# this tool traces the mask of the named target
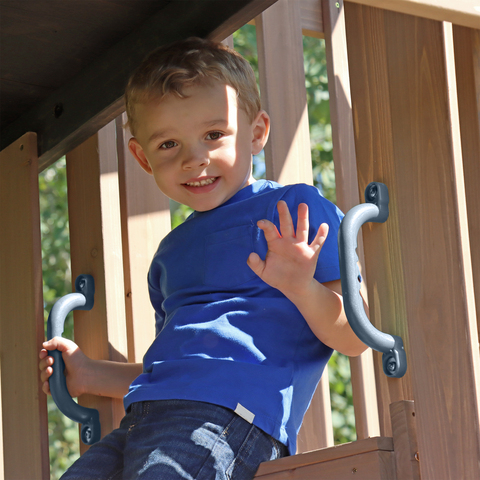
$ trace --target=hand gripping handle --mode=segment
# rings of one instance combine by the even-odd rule
[[[98,411],[78,405],[69,394],[64,373],[65,365],[60,350],[54,350],[49,353],[54,359],[53,372],[49,380],[49,385],[53,400],[62,413],[69,418],[82,424],[81,437],[84,444],[91,445],[101,439],[101,429]],[[64,323],[67,316],[72,310],[89,310],[93,307],[94,299],[94,278],[89,275],[79,275],[75,282],[76,293],[68,294],[62,297],[55,303],[50,312],[47,323],[47,336],[49,340],[56,336],[61,336],[64,330]]]
[[[383,223],[387,220],[389,213],[388,205],[389,201],[388,188],[384,184],[377,182],[371,182],[365,190],[365,198],[367,203],[358,205],[348,211],[341,223],[338,236],[340,267],[342,290],[345,313],[352,329],[362,342],[376,351],[383,352],[382,360],[384,373],[389,377],[400,378],[405,374],[407,368],[405,351],[401,337],[384,333],[376,329],[370,322],[365,312],[360,291],[361,276],[358,267],[358,257],[356,253],[358,232],[362,225],[367,222]]]

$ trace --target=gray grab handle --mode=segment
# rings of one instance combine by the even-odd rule
[[[84,407],[77,404],[69,394],[64,373],[65,365],[60,350],[55,350],[48,353],[54,358],[53,372],[49,380],[49,385],[53,400],[61,412],[70,419],[82,424],[81,437],[84,444],[91,445],[101,439],[101,429],[98,410]],[[76,293],[68,294],[62,297],[55,303],[50,312],[47,323],[47,336],[49,340],[56,336],[62,336],[66,317],[72,310],[89,310],[93,307],[94,299],[94,278],[89,275],[79,275],[75,281]]]
[[[367,203],[358,205],[349,210],[342,221],[339,229],[338,238],[341,281],[344,307],[347,318],[352,329],[361,341],[371,348],[383,353],[382,360],[384,373],[389,377],[400,378],[406,373],[407,366],[406,355],[401,337],[384,333],[375,328],[370,322],[364,310],[363,299],[360,294],[361,276],[358,267],[358,257],[356,253],[358,231],[365,222],[373,222],[382,223],[386,221],[389,215],[388,205],[389,201],[388,188],[383,183],[371,182],[365,190],[365,199]]]

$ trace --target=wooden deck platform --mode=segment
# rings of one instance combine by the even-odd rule
[[[374,437],[354,442],[343,444],[285,458],[270,462],[263,463],[260,467],[255,478],[263,480],[316,480],[320,479],[351,480],[392,480],[396,479],[393,439],[389,437]]]

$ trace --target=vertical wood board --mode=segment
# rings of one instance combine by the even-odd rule
[[[390,409],[392,420],[392,424],[394,448],[396,473],[396,480],[420,480],[419,457],[416,429],[416,414],[413,401],[401,401],[390,404]]]
[[[471,254],[473,278],[476,302],[477,328],[480,337],[480,248],[475,248],[480,237],[480,191],[478,187],[480,183],[480,30],[475,30],[464,27],[453,26],[457,86],[463,162],[466,195],[468,218],[468,225],[471,248]]]
[[[39,199],[38,178],[37,138],[35,133],[27,133],[0,153],[0,287],[0,364],[1,398],[0,402],[2,418],[0,422],[3,448],[0,452],[0,459],[3,463],[3,473],[7,479],[22,478],[49,479],[48,434],[46,396],[42,391],[38,368],[38,356],[44,337],[44,329]]]
[[[258,52],[259,62],[260,87],[262,98],[262,106],[270,115],[272,122],[269,140],[265,148],[266,173],[268,178],[283,184],[304,183],[313,184],[308,120],[307,103],[303,62],[303,45],[298,3],[293,0],[279,0],[256,18]]]
[[[305,414],[301,428],[297,438],[297,453],[302,453],[321,448],[329,447],[334,445],[334,440],[331,410],[330,391],[328,369],[328,364],[325,368],[312,400],[309,408]]]
[[[266,177],[282,184],[306,183],[313,184],[313,180],[303,57],[302,27],[300,13],[300,3],[293,0],[280,0],[255,19],[257,34],[260,82],[262,98],[262,107],[269,113],[272,123],[270,137],[265,149]],[[331,445],[333,441],[327,368],[311,403],[311,411],[307,412],[298,440],[297,452],[308,451]]]
[[[359,196],[350,88],[343,1],[322,0],[329,92],[330,113],[332,128],[333,154],[334,160],[337,204],[345,213],[354,206],[365,201]],[[379,435],[380,432],[372,351],[367,349],[361,356],[350,359],[352,387],[357,438],[361,439]],[[363,278],[361,294],[367,299],[365,267],[364,263],[363,238],[359,233],[357,253],[360,270]]]
[[[115,126],[113,121],[67,155],[67,172],[72,273],[74,279],[80,274],[91,274],[95,281],[95,303],[91,311],[74,311],[75,333],[75,341],[87,356],[96,359],[110,360],[123,362],[127,360],[127,350],[121,234],[117,167],[116,162]],[[122,400],[88,395],[79,398],[79,404],[99,410],[103,437],[118,425],[124,414]],[[82,443],[81,452],[86,448]]]
[[[124,129],[122,125],[126,123],[127,119],[125,114],[117,119],[117,142],[119,166],[123,245],[127,325],[129,349],[128,357],[130,362],[141,362],[146,351],[154,340],[155,334],[155,324],[154,311],[150,301],[147,280],[147,276],[151,261],[161,240],[171,230],[169,200],[158,188],[153,178],[142,170],[128,150],[128,141],[131,136],[128,129]]]
[[[377,257],[367,260],[368,279],[373,281],[368,262],[375,267],[377,280],[390,285],[402,306],[402,315],[389,320],[391,333],[400,334],[404,338],[409,364],[406,378],[387,382],[390,395],[396,388],[405,399],[414,398],[417,411],[418,442],[421,456],[420,469],[424,478],[480,478],[478,455],[480,449],[478,419],[478,397],[474,363],[478,353],[472,346],[473,287],[467,280],[471,274],[469,247],[461,217],[465,208],[460,165],[458,130],[454,108],[455,89],[448,68],[449,48],[444,26],[438,22],[356,5],[347,4],[347,29],[360,183],[362,187],[372,180],[384,180],[390,190],[390,216],[385,225],[371,226],[372,236],[364,236],[366,245]],[[388,295],[380,294],[369,305],[382,316],[392,307]],[[395,234],[378,244],[374,231],[383,228]]]
[[[409,349],[407,332],[405,296],[403,282],[403,261],[398,239],[400,230],[398,219],[395,192],[395,171],[393,167],[394,147],[392,140],[391,111],[389,100],[389,85],[387,55],[382,13],[376,9],[367,10],[345,2],[345,13],[351,89],[359,190],[362,194],[368,184],[373,181],[379,181],[386,184],[390,192],[389,219],[383,224],[367,223],[362,228],[364,244],[370,313],[372,324],[379,330],[401,336],[406,344],[407,360]],[[414,399],[410,379],[411,369],[407,369],[407,375],[401,380],[389,379],[384,375],[381,360],[381,354],[373,351],[376,379],[377,395],[381,435],[392,436],[389,407],[390,403],[406,399]],[[380,252],[389,251],[379,258]]]

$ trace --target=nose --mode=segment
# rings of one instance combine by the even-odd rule
[[[182,163],[182,168],[185,170],[192,170],[201,167],[207,167],[210,163],[209,155],[207,150],[200,148],[192,148],[187,151],[184,159]]]

